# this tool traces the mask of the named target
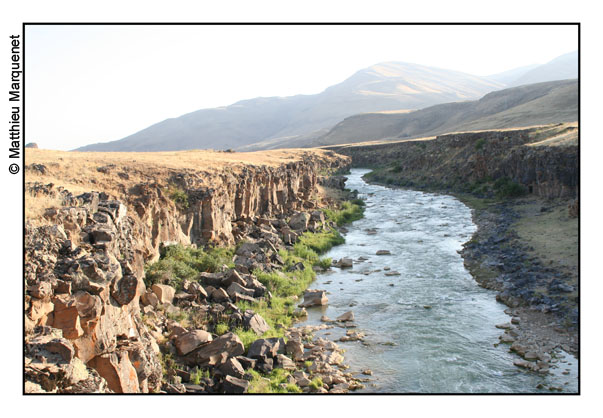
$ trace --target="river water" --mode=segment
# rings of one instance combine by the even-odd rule
[[[350,257],[355,261],[352,269],[334,268],[318,277],[311,287],[328,291],[328,306],[308,308],[309,318],[303,324],[319,324],[322,314],[334,318],[350,310],[354,311],[356,330],[366,333],[365,342],[338,342],[345,351],[346,362],[354,374],[369,368],[373,373],[362,392],[383,393],[550,393],[549,386],[560,388],[565,392],[577,392],[577,359],[566,353],[561,353],[552,373],[544,376],[523,370],[513,365],[514,356],[505,344],[496,345],[502,332],[494,324],[509,322],[511,318],[504,313],[505,306],[495,301],[495,292],[479,287],[465,268],[458,252],[475,231],[470,209],[453,197],[407,190],[391,189],[365,183],[361,177],[370,170],[353,169],[345,187],[358,190],[360,197],[366,200],[365,217],[349,226],[345,235],[346,243],[332,249],[326,256],[335,259]],[[335,341],[345,333],[346,329],[336,327],[317,333]],[[377,250],[390,250],[392,255],[376,256]],[[400,272],[398,276],[385,276],[394,271]],[[369,234],[369,229],[376,229],[376,234]],[[545,386],[537,390],[539,383]]]

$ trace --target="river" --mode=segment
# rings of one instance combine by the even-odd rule
[[[465,268],[458,252],[475,231],[470,209],[452,196],[388,188],[368,184],[360,178],[369,170],[353,169],[345,187],[357,190],[366,203],[365,217],[349,226],[345,235],[346,243],[332,249],[326,256],[335,259],[350,257],[355,261],[352,269],[334,268],[318,277],[311,287],[328,291],[328,306],[308,308],[309,318],[303,324],[319,324],[322,315],[334,318],[350,310],[354,312],[356,329],[367,334],[364,342],[338,342],[345,351],[346,362],[354,374],[369,368],[373,373],[362,392],[383,393],[549,393],[549,386],[562,388],[565,393],[578,391],[578,360],[563,352],[551,373],[545,376],[513,366],[514,355],[506,344],[498,344],[502,332],[494,325],[511,321],[503,306],[495,300],[495,292],[479,287]],[[338,326],[318,333],[335,341],[347,331]],[[377,250],[389,250],[391,255],[376,256]],[[395,271],[401,274],[394,276],[384,275]]]

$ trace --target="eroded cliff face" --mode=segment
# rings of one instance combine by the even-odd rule
[[[579,184],[578,129],[574,124],[559,124],[544,127],[508,130],[476,132],[440,135],[434,139],[422,140],[409,140],[400,142],[332,147],[338,153],[352,157],[354,167],[387,167],[400,178],[405,186],[422,188],[461,189],[470,184],[488,179],[493,180],[506,177],[524,186],[528,192],[544,198],[576,198]]]
[[[307,153],[293,162],[269,166],[249,165],[237,170],[227,167],[210,174],[193,170],[171,170],[168,176],[162,176],[137,184],[126,184],[121,194],[92,191],[76,195],[60,186],[38,182],[26,184],[27,199],[50,198],[63,202],[60,206],[46,211],[43,218],[33,222],[26,220],[25,241],[25,357],[26,391],[67,392],[146,392],[159,390],[162,371],[158,356],[159,348],[140,318],[140,297],[144,292],[144,264],[158,259],[160,245],[169,243],[230,245],[242,237],[246,221],[255,222],[259,219],[287,218],[297,210],[316,208],[324,204],[319,192],[319,174],[338,170],[349,166],[350,159],[333,155]],[[31,164],[27,170],[46,171],[45,165]],[[121,174],[120,167],[112,166],[113,175]],[[174,190],[178,191],[179,200],[174,198]]]

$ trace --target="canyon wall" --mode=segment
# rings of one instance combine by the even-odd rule
[[[328,147],[338,153],[352,157],[354,167],[380,168],[387,167],[401,179],[403,186],[421,188],[459,189],[478,182],[506,177],[524,186],[528,192],[546,198],[577,198],[579,179],[579,153],[576,127],[558,124],[553,126],[510,130],[458,133],[437,136],[435,139],[406,141],[386,143]]]
[[[75,195],[58,185],[32,182],[26,184],[27,199],[46,198],[59,199],[63,205],[46,211],[42,219],[25,221],[25,391],[65,392],[76,393],[105,392],[130,393],[158,391],[161,381],[162,370],[158,355],[159,348],[141,319],[139,301],[144,291],[144,264],[158,259],[160,246],[173,243],[231,245],[243,236],[245,222],[256,222],[260,219],[285,219],[297,211],[319,207],[325,203],[319,193],[320,175],[349,167],[349,158],[326,153],[307,153],[300,159],[274,166],[248,165],[236,170],[226,167],[210,175],[196,170],[171,171],[168,176],[154,178],[149,171],[150,181],[126,186],[119,195],[96,191]],[[32,163],[27,170],[47,171],[47,167]],[[112,167],[116,175],[120,167]]]

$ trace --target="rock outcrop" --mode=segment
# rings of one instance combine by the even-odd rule
[[[148,290],[144,283],[144,264],[158,259],[162,246],[175,243],[204,245],[209,243],[227,245],[253,234],[264,238],[266,243],[280,241],[279,232],[266,218],[282,227],[287,226],[286,220],[297,211],[309,220],[320,202],[317,198],[319,173],[345,167],[350,159],[335,157],[324,159],[309,156],[299,161],[274,166],[247,166],[237,173],[226,170],[210,178],[213,187],[201,186],[203,173],[187,171],[169,177],[169,184],[184,193],[185,199],[175,198],[166,191],[166,185],[155,181],[133,185],[119,197],[93,191],[75,196],[64,188],[51,184],[27,183],[28,196],[48,196],[61,201],[62,205],[46,211],[43,222],[27,222],[25,230],[25,369],[26,391],[69,393],[93,392],[138,393],[164,391],[182,393],[187,390],[176,383],[162,388],[162,369],[157,341],[165,337],[145,324],[142,314],[153,316],[156,306],[177,314],[177,304],[197,304],[208,299],[236,308],[231,301],[246,300],[267,296],[267,289],[247,272],[258,266],[278,262],[278,254],[274,246],[270,249],[240,247],[235,258],[236,270],[221,274],[201,273],[199,282],[186,284],[184,292],[177,293],[169,286],[157,284]],[[204,330],[189,330],[166,324],[180,356],[187,356],[190,363],[198,366],[219,365],[245,352],[242,342],[232,332],[215,339]],[[268,327],[262,317],[252,312],[239,313],[242,324],[261,336]],[[235,377],[223,383],[234,391],[244,390],[246,386]],[[28,169],[47,172],[45,165],[33,164]],[[110,172],[115,168],[108,165],[105,171]],[[211,310],[208,315],[222,315]]]
[[[143,250],[135,235],[135,225],[133,219],[127,216],[127,208],[118,201],[103,200],[95,193],[80,198],[85,201],[82,206],[61,209],[53,215],[59,225],[35,227],[27,224],[25,236],[25,276],[27,293],[25,297],[26,342],[35,340],[40,327],[50,327],[60,331],[62,337],[73,347],[74,357],[98,372],[112,392],[146,392],[158,387],[161,376],[161,367],[157,358],[157,348],[140,319],[139,299],[145,288],[143,281],[144,269]],[[66,390],[67,386],[57,386],[56,391]]]
[[[379,172],[371,180],[408,187],[449,190],[464,189],[468,186],[486,180],[492,181],[502,178],[508,178],[525,187],[526,191],[545,198],[577,198],[580,171],[578,153],[577,127],[570,124],[559,124],[543,127],[493,131],[458,133],[440,135],[432,140],[409,140],[375,144],[330,147],[338,153],[352,157],[354,167],[389,167],[389,173]]]

